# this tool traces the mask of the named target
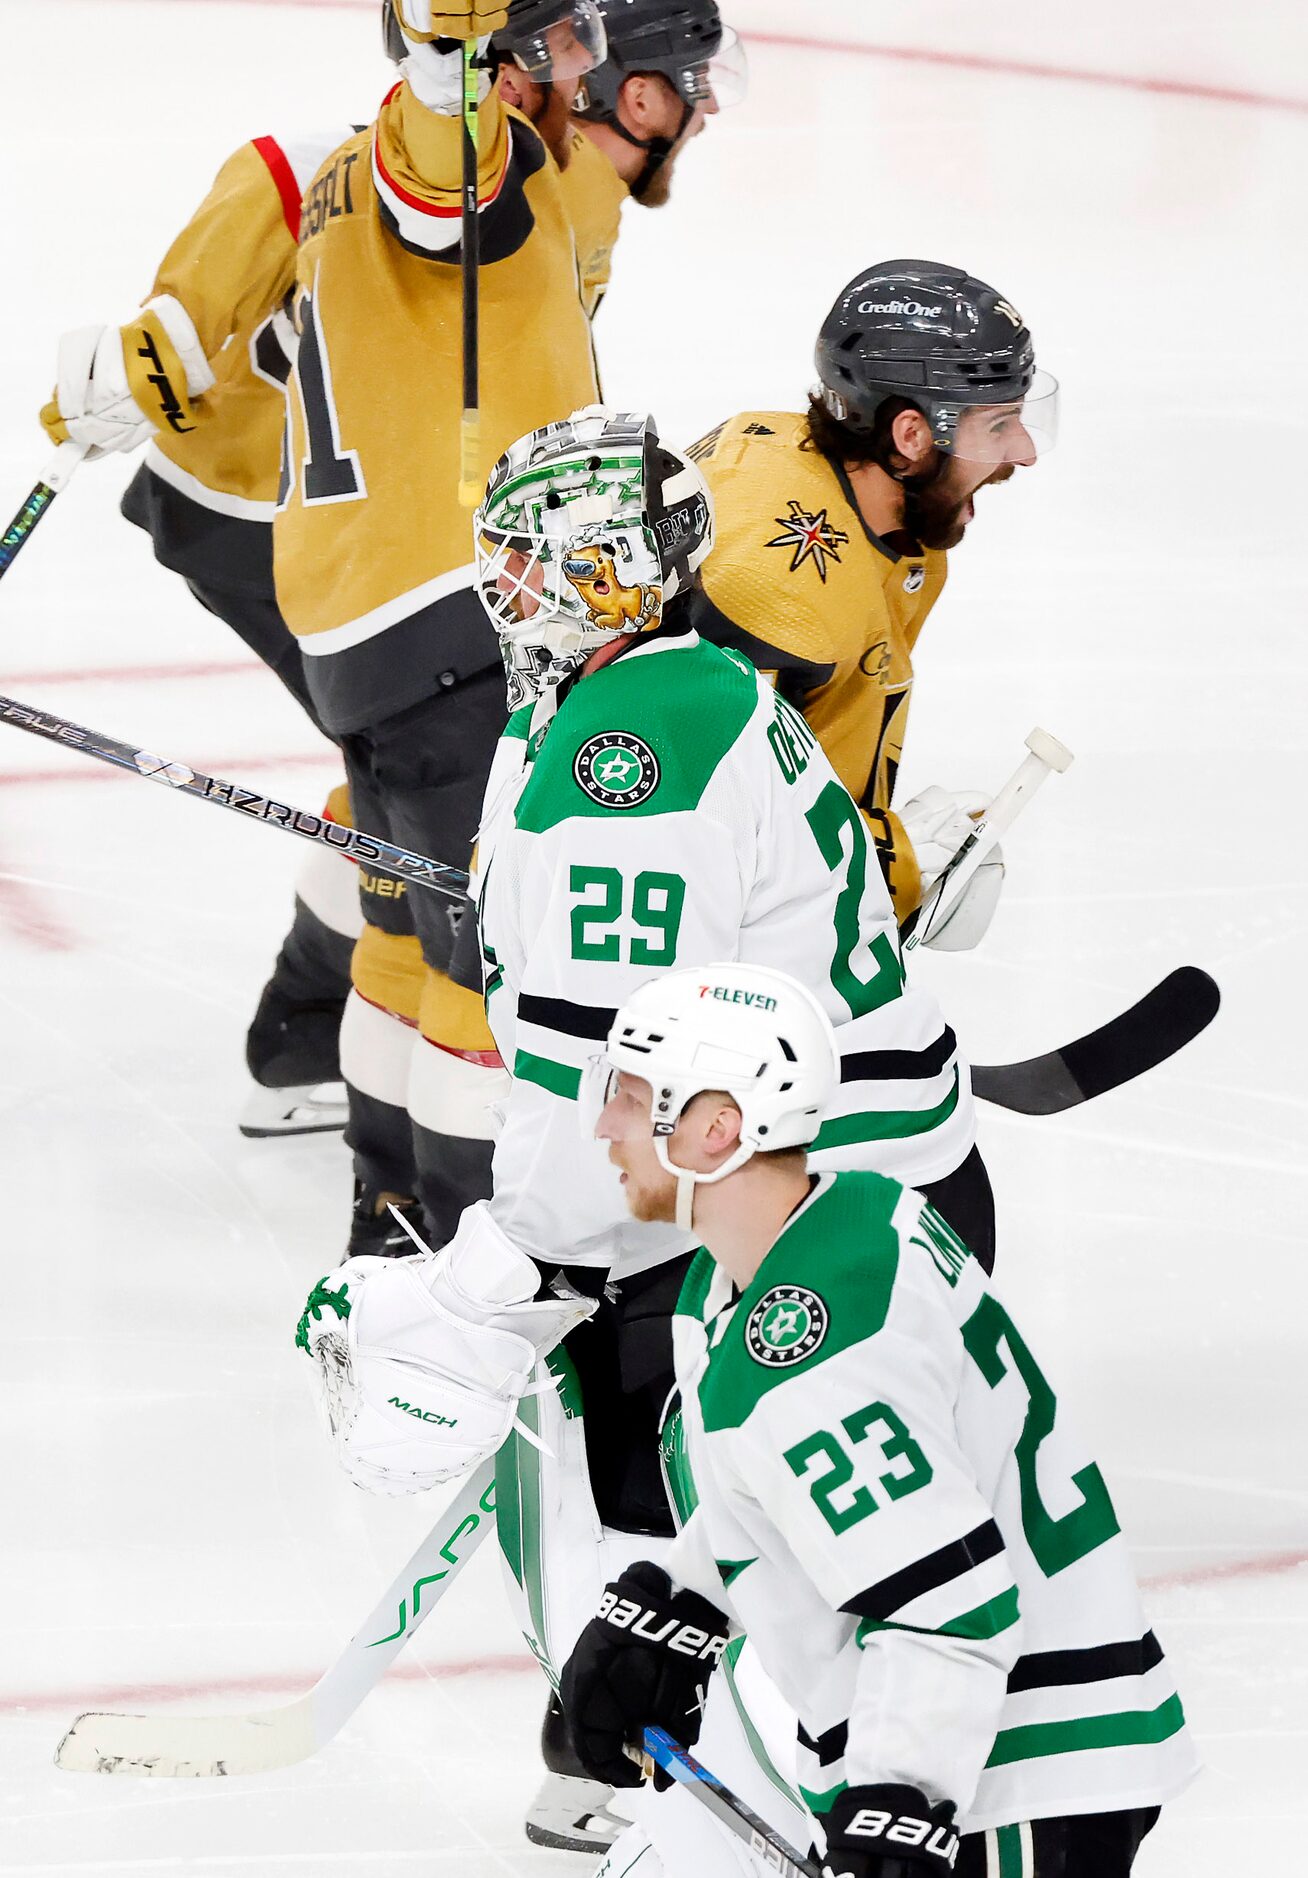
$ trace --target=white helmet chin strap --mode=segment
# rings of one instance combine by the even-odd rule
[[[684,1231],[693,1231],[693,1211],[696,1186],[715,1184],[743,1166],[756,1150],[752,1144],[741,1142],[719,1169],[705,1173],[689,1170],[673,1162],[668,1153],[666,1134],[655,1134],[655,1149],[660,1165],[676,1180],[675,1224]]]

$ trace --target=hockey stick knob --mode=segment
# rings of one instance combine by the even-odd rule
[[[1040,727],[1035,727],[1025,739],[1026,747],[1051,769],[1059,773],[1065,772],[1074,760],[1073,754],[1057,739]]]

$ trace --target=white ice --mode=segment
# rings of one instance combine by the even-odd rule
[[[1308,1866],[1308,1478],[1305,1471],[1304,1142],[1304,441],[1308,89],[1303,8],[1109,0],[1094,7],[738,0],[727,11],[753,38],[751,98],[701,139],[664,214],[631,211],[598,341],[612,400],[650,406],[686,441],[728,412],[800,400],[818,319],[845,279],[873,258],[916,253],[968,264],[1019,303],[1065,393],[1058,450],[1003,490],[988,491],[922,644],[905,784],[997,785],[1041,722],[1079,753],[1012,835],[1006,899],[979,956],[918,958],[976,1059],[1021,1058],[1105,1019],[1182,961],[1216,973],[1225,1007],[1210,1034],[1147,1081],[1058,1120],[983,1119],[1002,1223],[1001,1288],[1099,1448],[1208,1767],[1139,1858],[1140,1878],[1211,1878]],[[0,1274],[0,1871],[323,1878],[584,1871],[520,1837],[542,1695],[484,1555],[345,1735],[316,1761],[266,1779],[169,1785],[57,1774],[50,1755],[69,1717],[89,1705],[205,1709],[289,1698],[326,1664],[430,1519],[432,1506],[369,1501],[337,1476],[316,1425],[291,1331],[307,1285],[338,1259],[350,1180],[340,1141],[242,1142],[242,1034],[288,916],[296,847],[10,731],[0,747],[0,976],[5,1237]],[[373,4],[213,4],[206,0],[0,0],[0,128],[5,158],[0,346],[0,522],[17,508],[48,454],[36,422],[62,328],[127,313],[224,155],[249,135],[372,115],[386,82]],[[115,515],[123,464],[86,468],[3,583],[4,692],[313,807],[336,775],[333,757],[277,689]],[[1160,89],[1052,75],[1071,70],[1171,82]]]

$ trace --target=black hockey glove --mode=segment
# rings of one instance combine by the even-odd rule
[[[685,1590],[673,1594],[669,1575],[655,1564],[641,1560],[606,1587],[597,1614],[583,1630],[561,1677],[560,1695],[577,1755],[591,1776],[616,1788],[640,1785],[642,1771],[624,1755],[624,1743],[640,1747],[646,1726],[661,1726],[687,1747],[698,1739],[708,1682],[730,1633],[722,1612],[696,1593]],[[658,1769],[653,1777],[659,1791],[670,1785],[670,1777]]]
[[[949,1878],[957,1858],[959,1838],[951,1823],[953,1807],[942,1805],[931,1809],[922,1791],[904,1784],[853,1786],[840,1795],[826,1817],[827,1848],[822,1867],[825,1878]]]

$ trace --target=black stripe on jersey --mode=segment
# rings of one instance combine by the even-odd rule
[[[919,1051],[880,1051],[854,1052],[841,1058],[840,1082],[902,1080],[928,1080],[940,1074],[957,1051],[956,1034],[947,1026],[933,1043]]]
[[[863,1591],[839,1606],[842,1611],[875,1621],[887,1621],[903,1606],[965,1574],[1003,1551],[1003,1540],[995,1521],[988,1520],[961,1539],[950,1543]]]
[[[585,1040],[606,1042],[617,1015],[616,1009],[583,1005],[564,1000],[524,994],[519,997],[517,1005],[518,1020]]]
[[[847,1750],[849,1731],[848,1723],[841,1723],[825,1731],[816,1738],[810,1735],[800,1722],[797,1728],[797,1736],[800,1746],[817,1757],[820,1764],[827,1766],[843,1758]]]
[[[763,641],[739,626],[712,601],[703,587],[697,585],[686,595],[684,613],[701,637],[722,648],[742,653],[760,671],[778,673],[777,690],[787,700],[798,705],[811,693],[830,681],[836,668],[834,663],[816,663]]]
[[[1163,1661],[1163,1653],[1154,1633],[1150,1631],[1137,1641],[1112,1643],[1094,1647],[1035,1653],[1020,1657],[1008,1676],[1009,1693],[1073,1684],[1083,1684],[1122,1677],[1142,1675]]]
[[[524,191],[525,182],[545,166],[544,144],[532,128],[520,119],[509,117],[511,149],[503,184],[495,200],[482,208],[479,215],[480,266],[487,266],[511,257],[523,247],[535,229],[535,217]],[[428,248],[406,239],[380,190],[376,196],[378,210],[384,224],[401,246],[415,256],[457,268],[462,264],[461,238],[446,246]]]

